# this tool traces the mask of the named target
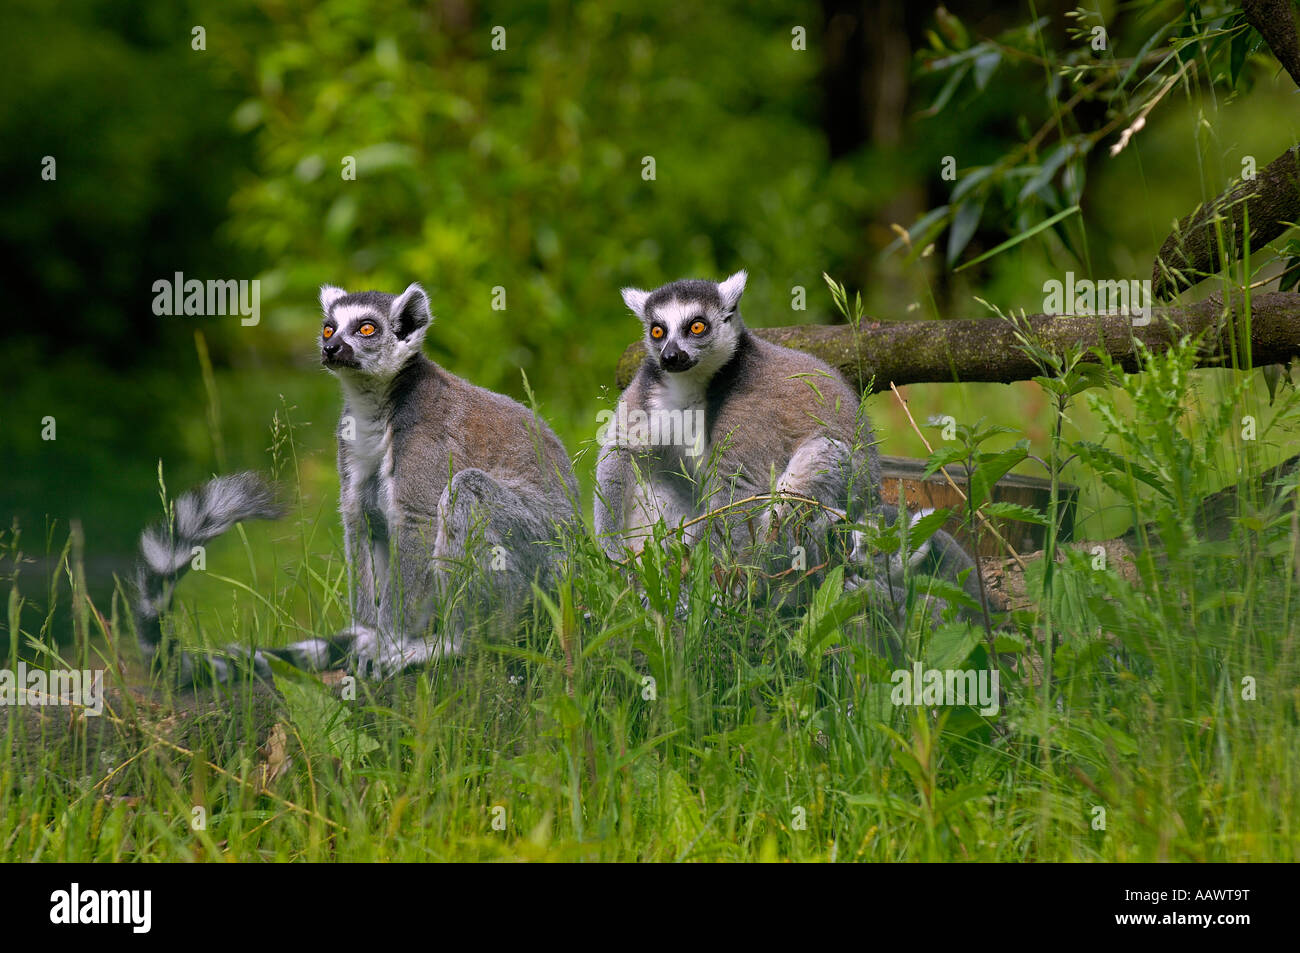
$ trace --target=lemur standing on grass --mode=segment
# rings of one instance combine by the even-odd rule
[[[657,443],[638,438],[623,426],[608,429],[596,470],[595,528],[608,555],[617,559],[642,549],[660,518],[669,530],[681,527],[688,546],[709,534],[713,543],[736,553],[752,554],[758,546],[788,561],[795,544],[804,546],[808,568],[836,556],[830,530],[837,521],[860,525],[868,518],[895,521],[898,510],[880,502],[880,464],[873,433],[854,390],[829,366],[811,355],[776,345],[748,333],[738,308],[747,275],[743,270],[722,281],[681,280],[650,291],[623,289],[623,301],[643,321],[646,359],[623,395],[616,421],[655,418],[671,421],[688,414],[703,414],[703,438],[693,446],[662,438],[676,429],[668,423],[648,431],[660,435]],[[842,543],[838,555],[849,563],[851,585],[871,585],[898,601],[904,558],[873,559],[865,550],[864,533],[857,531]],[[953,579],[974,564],[952,537],[940,530],[905,557],[907,570]],[[748,498],[774,493],[785,499],[762,507],[724,508]],[[721,519],[699,521],[700,515],[721,510]],[[791,500],[794,496],[817,502],[816,508]]]
[[[338,430],[340,500],[349,582],[351,626],[337,637],[308,639],[282,649],[228,650],[227,657],[198,658],[181,652],[175,677],[184,685],[206,676],[225,681],[248,662],[262,676],[268,675],[267,653],[312,670],[347,662],[359,674],[378,678],[463,648],[476,616],[491,607],[508,620],[524,605],[534,581],[549,585],[563,559],[558,543],[560,528],[576,519],[577,486],[568,455],[553,431],[534,413],[512,399],[468,383],[424,357],[420,345],[432,320],[427,295],[417,283],[397,295],[322,287],[323,323],[319,340],[322,365],[340,379],[345,403]],[[271,491],[256,474],[246,473],[216,479],[176,501],[173,523],[144,532],[136,617],[139,640],[147,659],[165,661],[160,619],[178,577],[188,568],[194,546],[204,544],[242,520],[274,518],[280,514]]]

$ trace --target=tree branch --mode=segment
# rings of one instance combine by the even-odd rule
[[[1300,48],[1291,0],[1242,0],[1242,8],[1247,22],[1258,31],[1271,51],[1295,82],[1300,87]]]
[[[1008,382],[1030,379],[1041,371],[1018,347],[1011,322],[1001,318],[864,324],[856,334],[850,326],[799,326],[752,330],[757,337],[816,355],[841,372],[858,389],[886,390],[890,384],[963,381]],[[1241,300],[1235,297],[1233,315],[1224,318],[1221,298],[1214,296],[1190,307],[1153,309],[1150,324],[1134,328],[1126,315],[1061,316],[1031,315],[1026,320],[1049,346],[1099,345],[1129,371],[1139,370],[1135,341],[1141,341],[1152,350],[1163,351],[1180,336],[1209,330],[1199,359],[1202,367],[1228,364],[1235,345]],[[1252,295],[1250,322],[1251,357],[1254,366],[1283,363],[1300,354],[1300,293],[1271,293]],[[618,386],[627,387],[645,356],[641,343],[627,348],[615,371]]]
[[[1178,222],[1163,244],[1153,263],[1152,276],[1155,297],[1165,298],[1222,269],[1215,221],[1225,222],[1224,245],[1230,261],[1238,261],[1244,248],[1242,235],[1245,207],[1249,203],[1250,247],[1258,250],[1300,220],[1300,156],[1292,148],[1273,161],[1254,179],[1240,183]],[[1296,83],[1300,86],[1300,47],[1291,0],[1243,0],[1242,8],[1246,21],[1261,35],[1270,50]]]
[[[1178,290],[1195,284],[1221,269],[1216,221],[1223,222],[1223,241],[1231,261],[1236,261],[1244,250],[1243,223],[1246,206],[1249,202],[1250,248],[1256,251],[1300,220],[1300,147],[1292,147],[1272,162],[1253,179],[1240,183],[1178,222],[1159,250],[1152,268],[1153,293],[1158,298],[1165,298]]]

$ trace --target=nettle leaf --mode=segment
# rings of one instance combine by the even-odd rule
[[[991,502],[981,509],[986,516],[1007,519],[1044,526],[1048,525],[1048,520],[1038,509],[1023,505],[1009,502]]]
[[[651,544],[643,546],[638,559],[639,568],[643,589],[652,608],[663,615],[661,579],[662,575],[662,548],[659,544],[659,540],[655,539]]]
[[[1011,428],[996,424],[992,424],[985,426],[982,418],[975,427],[971,428],[970,442],[977,444],[981,444],[993,436],[1004,434],[1008,434],[1018,432]]]
[[[352,710],[317,678],[301,671],[281,659],[269,657],[275,688],[282,696],[291,721],[309,756],[330,756],[352,765],[362,756],[380,747],[379,742],[369,734],[351,725]]]
[[[866,533],[866,540],[873,553],[891,554],[897,551],[901,544],[898,523],[886,524],[883,519],[871,522],[851,525],[850,530]]]
[[[1026,643],[1021,637],[1009,632],[997,632],[994,639],[993,650],[995,654],[1019,654],[1024,652],[1026,648]]]
[[[1073,446],[1080,457],[1102,476],[1109,474],[1126,475],[1131,473],[1134,478],[1156,490],[1168,499],[1172,500],[1171,492],[1162,479],[1154,472],[1098,444],[1087,441],[1079,441]]]
[[[941,447],[932,452],[927,459],[927,465],[922,475],[923,479],[932,475],[940,469],[938,468],[965,461],[966,452],[964,448],[957,445]]]
[[[948,519],[951,513],[950,508],[941,508],[918,519],[909,527],[908,532],[909,551],[914,551],[932,537],[944,524]]]
[[[955,669],[967,660],[981,640],[982,634],[980,629],[968,623],[955,621],[941,624],[934,632],[927,647],[926,658],[928,667],[942,670]]]
[[[980,454],[970,481],[970,495],[978,504],[987,499],[994,485],[1014,467],[1024,460],[1028,456],[1027,441],[1022,440],[1012,447],[998,452]]]
[[[1057,396],[1066,396],[1068,392],[1068,388],[1067,383],[1057,378],[1038,375],[1031,378],[1032,381],[1048,392]]]
[[[975,599],[962,587],[946,579],[926,575],[913,577],[916,581],[916,593],[931,599],[940,600],[978,612],[981,608],[980,603]]]
[[[671,616],[676,607],[682,578],[681,545],[673,533],[667,529],[661,519],[654,526],[654,541],[644,546],[638,559],[645,595],[652,609],[661,616]]]
[[[1099,387],[1114,386],[1118,384],[1116,376],[1101,364],[1085,361],[1078,364],[1069,371],[1065,377],[1064,382],[1069,396],[1074,396],[1088,389]]]

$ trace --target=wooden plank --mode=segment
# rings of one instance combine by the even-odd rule
[[[939,472],[926,479],[921,479],[926,463],[920,459],[882,455],[882,496],[885,502],[898,505],[900,480],[908,511],[924,508],[952,508],[956,514],[945,523],[945,529],[971,551],[975,551],[974,540],[964,527],[960,516],[965,510],[965,503]],[[1047,479],[1020,474],[1009,474],[995,485],[992,496],[995,502],[1008,502],[1032,507],[1046,513],[1050,496],[1050,483]],[[990,519],[998,531],[1021,555],[1041,550],[1045,542],[1046,527],[1007,519]],[[1059,487],[1061,514],[1061,541],[1072,540],[1078,499],[1078,487],[1062,483]],[[1007,555],[992,535],[982,529],[978,555],[989,557]],[[954,481],[965,490],[967,483],[967,469],[960,464],[946,467]]]

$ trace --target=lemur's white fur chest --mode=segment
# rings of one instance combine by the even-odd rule
[[[710,452],[708,437],[707,404],[706,399],[709,377],[688,372],[683,374],[668,375],[646,395],[646,409],[653,416],[658,416],[658,433],[663,444],[661,456],[675,470],[677,459],[684,460],[693,472],[708,460]]]
[[[386,465],[391,466],[392,438],[391,428],[382,420],[357,415],[355,419],[355,437],[350,446],[350,476],[355,480],[363,480],[374,474]]]
[[[345,442],[344,471],[340,475],[345,493],[358,502],[386,515],[392,523],[394,510],[394,454],[392,429],[382,396],[366,391],[349,391],[339,438]]]

